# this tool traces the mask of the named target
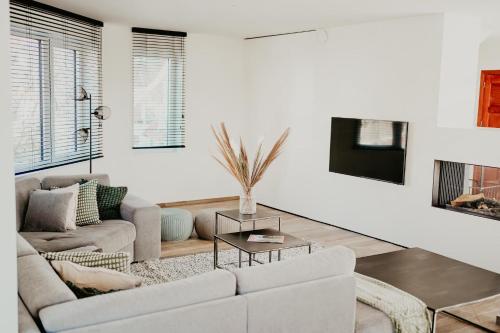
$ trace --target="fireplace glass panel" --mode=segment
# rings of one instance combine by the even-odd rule
[[[435,161],[435,167],[433,197],[433,206],[485,217],[500,219],[500,168],[462,163],[445,161]]]

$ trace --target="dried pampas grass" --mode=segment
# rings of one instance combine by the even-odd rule
[[[214,157],[218,163],[222,165],[228,172],[234,176],[241,185],[245,193],[249,194],[254,186],[259,182],[270,165],[281,153],[289,134],[290,129],[288,128],[284,131],[275,143],[269,153],[264,158],[262,142],[259,145],[250,169],[249,155],[240,137],[240,148],[238,154],[231,144],[229,134],[224,123],[220,123],[220,130],[216,130],[212,125],[211,127],[220,153],[222,157]]]

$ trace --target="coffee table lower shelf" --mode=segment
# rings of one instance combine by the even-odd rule
[[[237,262],[225,263],[225,265],[236,264],[241,268],[243,262],[248,262],[250,267],[254,263],[264,264],[264,262],[256,259],[255,256],[260,253],[269,253],[269,257],[268,262],[272,262],[272,251],[278,251],[278,261],[281,261],[281,251],[283,250],[301,247],[308,247],[308,253],[311,253],[311,242],[293,236],[274,229],[259,229],[255,230],[246,231],[222,234],[218,234],[214,236],[214,269],[219,268],[226,268],[218,263],[218,242],[222,241],[234,247],[239,250],[239,259]],[[247,240],[250,234],[281,236],[285,238],[283,243],[268,243],[248,242]],[[242,252],[245,252],[248,256],[248,260],[242,260]]]

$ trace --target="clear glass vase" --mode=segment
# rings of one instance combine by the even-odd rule
[[[255,214],[256,212],[256,205],[257,203],[252,191],[246,192],[247,191],[242,191],[239,201],[239,208],[240,214]]]

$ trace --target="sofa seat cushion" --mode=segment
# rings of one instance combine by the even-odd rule
[[[377,309],[365,304],[358,301],[356,308],[356,333],[393,333],[394,331],[393,326],[389,317],[384,313]]]
[[[106,220],[100,224],[83,226],[79,227],[75,230],[70,230],[63,233],[55,232],[23,232],[19,233],[39,252],[54,252],[67,250],[87,246],[95,246],[102,249],[103,252],[115,252],[124,248],[135,240],[136,234],[135,226],[131,223],[123,220]]]

